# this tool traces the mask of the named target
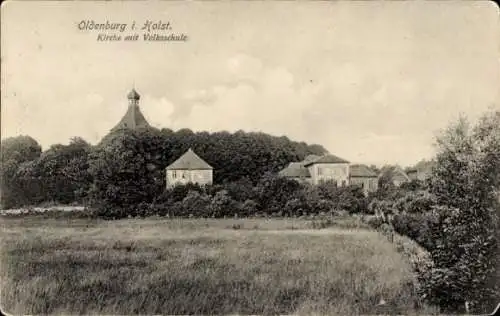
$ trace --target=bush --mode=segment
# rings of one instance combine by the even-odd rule
[[[182,201],[182,210],[180,214],[176,216],[190,216],[190,215],[198,217],[208,217],[210,213],[211,198],[207,194],[203,193],[199,193],[198,191],[193,190],[188,192],[188,193]]]
[[[244,177],[236,181],[229,182],[222,185],[222,189],[226,190],[228,195],[234,200],[239,202],[243,202],[250,199],[254,199],[256,195],[255,192],[255,188],[252,182],[248,178]],[[215,192],[220,191],[219,189]]]
[[[268,214],[276,213],[282,211],[288,200],[292,199],[302,189],[302,185],[296,181],[270,174],[268,174],[262,178],[256,186],[255,191],[259,211],[263,211]]]
[[[379,217],[370,217],[365,220],[368,225],[373,228],[377,230],[381,227],[382,224],[386,223],[386,222],[383,218]]]
[[[174,202],[178,202],[183,201],[190,192],[194,192],[203,193],[204,191],[202,187],[200,185],[192,183],[188,183],[186,184],[182,184],[176,185],[171,188],[167,189],[165,194]]]
[[[242,217],[246,217],[251,216],[256,213],[258,205],[254,200],[248,199],[247,200],[243,202],[240,206],[240,216]]]
[[[237,204],[228,194],[227,190],[223,190],[216,193],[214,197],[213,197],[209,206],[209,211],[212,217],[218,218],[228,216],[233,216],[238,214]]]
[[[408,192],[405,196],[400,198],[396,200],[393,206],[397,213],[422,213],[429,212],[432,208],[437,202],[436,197],[430,193],[425,191],[419,191],[415,192]]]

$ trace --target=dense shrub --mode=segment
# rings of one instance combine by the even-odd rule
[[[183,201],[190,192],[195,191],[199,193],[207,192],[200,185],[193,183],[186,183],[188,184],[177,185],[173,186],[173,187],[166,190],[163,194],[168,197],[168,199],[174,202],[178,202]]]
[[[165,181],[164,162],[157,153],[163,146],[160,135],[153,130],[127,130],[123,131],[99,146],[90,154],[89,171],[93,179],[89,194],[89,201],[92,207],[101,213],[109,211],[114,213],[113,209],[129,209],[128,214],[121,211],[115,215],[135,216],[146,203],[150,203],[165,190]]]
[[[398,214],[393,217],[391,222],[395,230],[398,234],[406,236],[412,239],[429,251],[434,250],[436,246],[435,241],[433,237],[434,231],[440,229],[441,225],[439,216],[431,212],[425,213],[403,214]]]
[[[436,197],[432,194],[426,191],[410,191],[403,197],[398,199],[394,202],[392,206],[397,213],[419,213],[421,214],[430,211],[434,205],[436,205],[437,201]]]
[[[1,208],[10,208],[23,205],[32,204],[29,198],[34,193],[35,185],[31,187],[25,185],[22,180],[18,172],[19,168],[24,164],[25,165],[37,159],[41,154],[41,146],[32,137],[26,136],[20,136],[3,139],[1,142],[0,155],[0,174]]]
[[[254,200],[246,199],[241,205],[239,209],[240,211],[240,216],[243,217],[253,216],[257,211],[258,204]]]
[[[250,199],[255,199],[256,196],[255,187],[250,179],[246,177],[244,177],[238,180],[230,182],[227,182],[220,186],[222,190],[223,188],[231,198],[236,201],[243,202]]]
[[[382,224],[386,223],[386,222],[382,217],[374,216],[370,216],[372,217],[368,217],[365,221],[368,225],[377,230],[380,228]]]
[[[192,216],[207,217],[211,213],[210,209],[211,201],[211,197],[204,193],[200,193],[197,191],[193,190],[188,192],[188,193],[182,201],[182,210],[180,214],[173,214],[176,216],[185,216],[183,217]]]
[[[430,252],[436,267],[433,272],[429,286],[429,296],[445,310],[452,311],[468,302],[472,312],[483,313],[493,309],[500,295],[500,281],[497,269],[499,265],[500,243],[498,232],[500,209],[498,191],[500,184],[500,111],[488,113],[481,118],[476,126],[472,128],[464,118],[449,126],[437,139],[437,148],[436,165],[433,169],[429,184],[429,191],[436,196],[438,207],[433,211],[440,216],[441,227],[434,230],[432,236],[437,246]]]
[[[283,212],[283,206],[286,205],[287,201],[293,198],[297,194],[298,194],[303,187],[297,181],[278,176],[274,174],[266,174],[258,183],[255,188],[256,196],[256,201],[258,204],[258,211],[262,211],[268,214]]]
[[[238,215],[238,207],[237,202],[232,199],[228,194],[227,190],[223,190],[216,193],[215,195],[211,200],[209,207],[209,211],[212,217],[220,218],[222,217]]]

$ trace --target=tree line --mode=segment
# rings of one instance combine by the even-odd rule
[[[254,184],[266,173],[275,173],[292,161],[302,160],[309,154],[319,155],[328,152],[321,146],[292,141],[285,137],[277,137],[262,133],[250,133],[239,131],[235,133],[223,132],[193,132],[187,128],[175,132],[169,129],[149,129],[123,130],[108,134],[94,147],[80,137],[73,138],[68,145],[56,144],[42,152],[41,146],[31,136],[20,136],[1,140],[1,166],[0,170],[1,182],[2,208],[9,208],[46,203],[66,204],[87,202],[89,198],[98,199],[101,191],[107,194],[117,194],[118,199],[149,201],[165,190],[165,167],[191,148],[214,168],[214,183],[225,183],[247,178]]]

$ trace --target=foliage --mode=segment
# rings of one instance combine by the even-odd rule
[[[243,202],[248,199],[255,199],[253,187],[265,173],[276,173],[291,161],[303,160],[308,154],[323,154],[327,151],[321,146],[292,141],[285,137],[277,137],[262,133],[248,133],[241,131],[235,133],[221,132],[212,133],[202,132],[195,133],[188,129],[182,129],[176,132],[166,129],[145,128],[136,131],[128,130],[118,130],[109,134],[94,148],[80,138],[74,138],[69,145],[53,145],[41,155],[41,147],[30,136],[23,136],[2,140],[2,207],[11,207],[52,201],[62,203],[88,200],[94,205],[107,203],[120,208],[119,198],[130,191],[130,196],[123,205],[151,201],[151,196],[158,192],[159,182],[165,167],[191,148],[206,161],[214,167],[214,182],[225,185],[229,195],[238,202]],[[142,186],[144,194],[133,190],[132,179]],[[156,180],[149,178],[154,172]],[[115,155],[118,159],[116,163],[112,162]],[[215,194],[220,188],[216,188],[211,195]],[[122,178],[134,175],[128,180]],[[141,173],[140,168],[146,169]]]
[[[226,190],[222,190],[217,192],[212,199],[210,206],[210,212],[212,217],[220,218],[222,217],[238,215],[238,203],[231,198]]]
[[[90,156],[89,169],[93,182],[89,193],[90,203],[99,214],[114,208],[118,209],[135,208],[141,203],[150,203],[165,190],[165,171],[164,173],[165,163],[161,155],[163,143],[159,133],[153,129],[136,130],[124,130],[97,147]],[[126,215],[120,213],[116,215]]]
[[[250,199],[255,199],[256,195],[253,183],[248,177],[244,177],[235,181],[227,182],[221,185],[221,189],[226,190],[229,196],[236,201],[243,202]],[[221,190],[216,190],[219,191]]]
[[[500,184],[500,112],[492,112],[486,114],[472,130],[467,121],[462,118],[443,132],[437,140],[438,152],[430,183],[430,192],[436,196],[438,205],[442,205],[433,211],[439,215],[442,226],[433,231],[432,235],[437,245],[430,251],[436,266],[429,288],[430,296],[445,309],[452,309],[469,301],[473,312],[486,312],[480,307],[491,307],[500,294],[496,270],[499,256],[498,223],[499,202],[498,195]]]
[[[253,200],[249,199],[248,199],[244,201],[240,208],[240,216],[242,217],[253,216],[257,211],[258,203]]]
[[[88,171],[88,156],[91,150],[91,145],[81,138],[73,138],[68,145],[57,144],[52,146],[47,150],[42,153],[40,157],[28,163],[23,164],[18,170],[18,174],[27,189],[26,193],[30,200],[39,203],[45,201],[53,201],[57,203],[65,204],[84,200],[92,179]]]
[[[211,198],[207,194],[198,192],[198,191],[193,190],[188,192],[188,193],[182,201],[182,213],[178,214],[172,214],[175,216],[188,216],[207,217],[211,203]]]
[[[191,183],[187,183],[185,184],[179,185],[175,185],[174,187],[167,189],[163,195],[167,196],[170,201],[175,202],[179,202],[183,201],[190,192],[195,191],[199,193],[205,192],[204,191],[204,190],[199,184]]]
[[[19,168],[24,164],[27,164],[40,156],[42,150],[40,145],[31,136],[17,136],[2,140],[0,154],[0,172],[1,208],[9,208],[21,205],[29,204],[29,197],[26,191],[28,189],[20,178],[18,172]]]
[[[428,212],[424,213],[404,213],[395,215],[392,220],[391,223],[397,233],[411,238],[424,248],[428,250],[436,249],[436,246],[434,236],[434,232],[441,228],[440,218],[432,212]]]
[[[416,213],[420,214],[431,211],[432,207],[436,205],[437,201],[436,197],[432,194],[426,191],[409,191],[406,195],[396,200],[395,201],[392,206],[396,213],[404,213],[402,214],[411,213]]]
[[[297,181],[278,176],[274,174],[266,174],[258,183],[255,188],[256,196],[256,201],[258,204],[258,211],[264,211],[269,214],[283,212],[283,206],[301,190],[301,185]]]
[[[165,166],[173,162],[186,151],[191,148],[201,157],[214,168],[214,183],[234,182],[245,177],[254,184],[267,172],[277,172],[290,162],[302,160],[309,154],[323,154],[327,152],[322,146],[291,141],[286,137],[277,137],[262,133],[237,131],[233,133],[223,131],[211,133],[205,132],[194,132],[188,129],[182,129],[175,132],[169,129],[163,129],[159,132],[163,145],[161,153]],[[103,139],[102,143],[108,142],[115,136],[111,134]]]

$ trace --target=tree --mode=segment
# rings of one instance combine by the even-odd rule
[[[139,130],[124,130],[109,137],[105,143],[101,143],[91,154],[89,164],[89,171],[93,180],[89,194],[91,204],[99,214],[109,214],[113,217],[121,217],[129,215],[140,203],[150,203],[165,190],[165,162],[162,158],[163,142],[159,131],[151,129]]]
[[[289,199],[293,198],[300,191],[302,187],[299,182],[275,175],[271,173],[267,173],[259,182],[256,187],[256,192],[258,207],[259,210],[263,210],[268,213],[277,213],[283,211],[283,207]]]
[[[480,308],[491,308],[500,295],[498,274],[499,236],[498,230],[500,161],[500,111],[486,114],[473,129],[464,117],[448,127],[437,139],[437,150],[436,162],[429,185],[431,194],[435,195],[438,206],[433,209],[439,216],[441,225],[432,232],[437,245],[430,252],[435,264],[428,290],[435,303],[448,310],[452,310],[468,302],[474,312],[486,312]]]
[[[377,198],[382,199],[388,198],[396,189],[396,186],[394,185],[393,178],[393,166],[385,166],[383,167],[382,167],[378,181]]]
[[[193,190],[188,192],[188,193],[185,197],[182,202],[183,215],[186,216],[208,217],[211,201],[210,196],[204,193],[199,193],[201,192]]]
[[[91,145],[81,138],[73,138],[68,145],[57,144],[52,146],[41,154],[38,158],[28,163],[23,164],[18,171],[18,175],[25,185],[29,199],[34,205],[44,201],[51,201],[65,204],[83,200],[82,199],[86,196],[91,180],[90,174],[88,172],[88,156],[91,150]]]
[[[238,206],[236,202],[231,198],[226,190],[221,190],[215,194],[215,195],[212,199],[210,206],[210,211],[212,216],[217,218],[225,216],[232,216],[238,213]]]
[[[21,165],[37,159],[41,153],[41,147],[36,140],[29,136],[18,136],[5,139],[1,141],[0,162],[1,160],[0,172],[1,184],[0,184],[2,208],[6,208],[18,206],[29,203],[26,196],[26,188],[21,182],[17,173]]]

